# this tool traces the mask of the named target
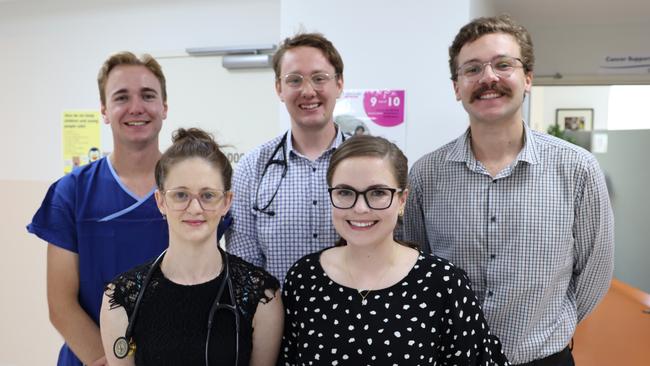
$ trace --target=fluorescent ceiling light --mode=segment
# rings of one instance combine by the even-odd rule
[[[262,68],[267,68],[271,66],[271,60],[272,56],[269,54],[261,54],[257,55],[224,55],[222,59],[222,66],[227,69],[239,69]]]
[[[272,52],[276,50],[276,45],[272,44],[265,44],[261,45],[252,45],[236,46],[214,47],[207,47],[187,48],[186,51],[190,56],[208,56],[223,55],[246,54],[259,54]]]

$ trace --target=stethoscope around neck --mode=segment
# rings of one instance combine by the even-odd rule
[[[240,318],[235,299],[230,273],[228,254],[219,248],[219,251],[223,260],[224,276],[209,312],[207,326],[207,333],[205,343],[205,366],[209,366],[209,346],[212,328],[216,311],[220,309],[225,309],[233,313],[235,318],[235,366],[238,366],[239,356],[239,340]],[[142,299],[152,277],[156,269],[160,267],[162,260],[168,250],[164,250],[156,259],[151,266],[146,275],[137,296],[132,315],[129,320],[125,335],[116,339],[113,346],[114,355],[118,358],[122,359],[129,355],[134,355],[136,349],[136,345],[133,339],[133,331]],[[231,305],[227,304],[221,304],[220,301],[227,284]]]
[[[286,132],[274,149],[270,157],[267,161],[265,165],[258,183],[255,195],[255,200],[253,206],[253,210],[267,215],[273,217],[276,213],[270,207],[277,195],[280,187],[288,171],[288,165],[286,149],[287,149],[287,140],[289,137],[289,132]],[[261,200],[265,204],[260,204],[260,189],[263,185],[263,181],[269,169],[272,165],[278,165],[282,167],[282,172],[273,192],[268,200]],[[342,134],[342,143],[346,140],[345,134]],[[281,159],[276,158],[279,152],[281,152]],[[337,137],[339,132],[337,127]]]

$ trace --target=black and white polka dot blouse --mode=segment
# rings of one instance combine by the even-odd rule
[[[303,257],[289,270],[284,284],[283,299],[286,310],[285,328],[279,365],[508,365],[499,340],[490,333],[475,295],[471,289],[469,280],[463,271],[441,258],[422,253],[406,277],[391,287],[372,291],[363,301],[357,290],[340,285],[329,278],[321,266],[319,260],[321,251]]]

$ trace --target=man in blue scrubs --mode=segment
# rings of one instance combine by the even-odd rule
[[[148,55],[138,57],[128,51],[111,56],[103,65],[98,76],[102,115],[105,123],[111,126],[114,146],[111,155],[76,170],[60,179],[51,186],[40,208],[36,213],[27,230],[48,243],[47,258],[47,295],[51,322],[64,338],[66,343],[59,354],[58,365],[106,365],[98,324],[103,287],[116,275],[148,260],[160,253],[168,243],[166,223],[156,206],[153,193],[155,189],[154,168],[160,156],[158,138],[167,110],[165,78],[157,61]]]

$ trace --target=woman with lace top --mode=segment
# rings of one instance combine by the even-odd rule
[[[342,238],[337,246],[305,256],[291,267],[284,282],[285,326],[280,365],[508,365],[499,340],[491,334],[465,272],[444,259],[424,253],[394,239],[393,233],[407,197],[407,159],[397,146],[383,138],[368,136],[355,136],[342,143],[332,156],[327,174],[334,226]]]
[[[278,281],[265,271],[221,250],[217,243],[217,226],[229,209],[232,200],[231,185],[232,166],[210,135],[199,129],[179,129],[174,133],[173,144],[162,156],[156,167],[155,174],[158,189],[155,194],[158,207],[167,220],[169,229],[169,247],[159,258],[120,275],[106,286],[100,318],[103,345],[109,365],[275,365],[282,333],[283,313]]]

